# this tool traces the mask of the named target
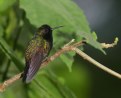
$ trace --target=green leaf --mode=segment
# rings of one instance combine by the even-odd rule
[[[3,28],[0,24],[0,37],[4,36],[3,35]]]
[[[24,65],[19,59],[18,57],[17,59],[17,57],[10,48],[9,46],[1,36],[0,39],[0,48],[4,53],[16,66],[21,72],[23,68],[23,64]]]
[[[2,12],[9,8],[11,6],[17,1],[15,0],[0,0],[0,12]]]
[[[41,70],[39,74],[38,76],[37,74],[36,80],[33,80],[31,84],[32,85],[29,85],[28,93],[30,98],[76,98],[74,94],[63,84],[61,84],[59,80],[51,71],[45,70]]]
[[[48,24],[52,27],[63,25],[64,27],[57,30],[53,31],[54,43],[54,47],[57,51],[57,49],[62,47],[64,44],[68,43],[71,39],[75,39],[77,41],[83,40],[81,39],[84,38],[87,40],[87,43],[96,48],[100,50],[104,53],[100,44],[95,39],[93,35],[90,31],[90,29],[88,23],[82,10],[71,0],[45,0],[47,1],[41,0],[34,0],[34,3],[33,0],[20,0],[20,7],[24,9],[26,13],[26,17],[29,19],[30,23],[37,27],[41,26],[43,24]],[[65,56],[61,56],[61,59],[67,64],[71,66],[73,61],[72,59],[75,54],[70,54],[72,62],[68,63],[69,58],[66,58],[65,60]]]
[[[74,60],[73,56],[76,54],[73,52],[69,52],[64,54],[63,54],[60,56],[62,60],[67,66],[68,67],[70,72],[72,71],[72,64]]]
[[[93,31],[92,34],[95,40],[99,39],[98,38],[96,32]]]
[[[16,14],[12,8],[10,11],[9,9],[9,18],[8,16],[9,22],[8,21],[7,26],[5,30],[6,34],[6,38],[9,38],[11,34],[15,29],[18,23],[17,22]],[[11,24],[12,24],[12,25],[11,26]]]

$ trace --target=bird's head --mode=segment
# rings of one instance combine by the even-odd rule
[[[58,26],[53,28],[52,29],[49,25],[45,24],[40,27],[38,29],[36,33],[38,35],[43,36],[43,37],[52,35],[52,31],[61,27],[64,27],[62,26]]]
[[[41,36],[45,36],[49,34],[52,34],[52,28],[48,25],[44,24],[46,25],[41,25],[43,26],[39,27],[36,34]]]

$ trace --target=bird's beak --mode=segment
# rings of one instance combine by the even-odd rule
[[[58,26],[51,29],[54,30],[65,26]]]

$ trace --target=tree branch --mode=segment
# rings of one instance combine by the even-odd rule
[[[65,45],[63,46],[65,47],[61,47],[63,48],[55,53],[55,54],[48,58],[44,61],[43,60],[43,64],[42,62],[40,69],[41,68],[45,67],[48,63],[53,61],[54,60],[62,54],[69,51],[73,51],[77,53],[79,55],[85,59],[99,68],[112,75],[120,79],[121,79],[121,74],[120,74],[116,72],[101,64],[86,54],[77,48],[77,47],[85,44],[86,42],[87,41],[82,41],[72,44],[74,41],[75,40],[71,40],[70,42]],[[2,92],[6,89],[5,88],[12,84],[16,81],[20,79],[21,77],[22,72],[9,79],[5,81],[1,84],[0,85],[0,92]],[[103,48],[105,48],[104,46]]]
[[[77,48],[73,48],[74,51],[82,57],[97,67],[112,75],[120,79],[121,79],[121,74],[120,74],[116,72],[101,64],[86,54]]]
[[[20,79],[22,73],[20,73],[16,75],[9,79],[5,81],[1,84],[0,85],[0,92],[2,92],[6,89],[5,88],[12,84],[16,81]]]

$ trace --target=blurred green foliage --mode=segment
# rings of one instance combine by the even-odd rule
[[[104,52],[101,47],[99,43],[95,40],[96,34],[92,33],[91,32],[87,21],[82,11],[73,1],[69,0],[33,0],[0,0],[0,80],[1,82],[9,78],[23,70],[25,65],[24,64],[24,51],[28,41],[31,39],[35,32],[37,27],[41,26],[43,24],[48,24],[52,26],[52,27],[62,25],[64,25],[64,28],[57,30],[53,33],[54,39],[54,47],[51,52],[51,55],[72,39],[79,41],[83,39],[81,38],[85,38],[90,45]],[[29,84],[24,84],[20,81],[19,81],[8,88],[7,89],[4,93],[0,94],[0,98],[36,98],[88,98],[90,84],[89,81],[90,81],[88,73],[83,67],[78,69],[77,65],[82,65],[84,64],[79,64],[76,60],[75,53],[69,52],[71,53],[64,54],[62,55],[53,62],[50,63],[48,67],[45,68],[47,69],[42,69],[35,77],[35,79]],[[69,72],[68,71],[65,65],[71,70],[72,66],[73,63],[74,67],[71,73]],[[80,88],[81,86],[82,90],[80,91],[79,87]],[[82,49],[83,47],[79,48]]]

